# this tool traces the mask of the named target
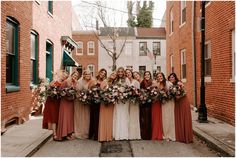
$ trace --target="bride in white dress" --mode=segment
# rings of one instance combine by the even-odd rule
[[[140,127],[139,116],[139,103],[137,102],[133,102],[129,101],[129,138],[130,140],[135,139],[141,139]],[[140,88],[140,84],[137,80],[133,79],[133,74],[131,70],[127,69],[126,70],[126,77],[127,75],[126,82],[129,87],[133,86],[138,89]]]
[[[113,117],[113,136],[115,140],[128,140],[129,136],[129,103],[128,101],[124,103],[120,102],[119,102],[116,104],[115,105]],[[116,85],[126,86],[125,72],[123,67],[119,67],[117,71],[117,79],[115,82]]]

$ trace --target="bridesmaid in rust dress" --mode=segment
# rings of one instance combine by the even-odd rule
[[[101,104],[100,109],[99,124],[98,137],[98,141],[102,142],[103,141],[112,141],[113,137],[113,118],[114,104],[111,103],[107,105],[103,104]],[[116,78],[116,72],[112,72],[108,79],[108,81],[101,85],[102,90],[103,89],[108,88],[113,85]]]
[[[161,102],[157,99],[152,102],[152,140],[163,140],[163,133],[162,116],[162,111]],[[157,87],[155,88],[160,89],[160,83],[156,80],[154,80],[152,86],[153,87]]]
[[[59,110],[60,103],[60,99],[58,98],[53,98],[49,96],[48,96],[46,101],[45,106],[43,113],[43,125],[42,123],[43,129],[49,129],[53,130],[53,139],[57,139],[56,132],[58,120]],[[64,71],[61,71],[59,77],[58,81],[52,81],[50,84],[51,87],[60,87],[62,82],[68,78],[68,74]]]
[[[64,138],[68,139],[66,140],[70,140],[74,139],[72,135],[74,132],[74,100],[68,100],[67,98],[63,97],[61,99],[59,113],[58,125],[57,134],[58,139],[56,140],[61,140]],[[70,78],[69,78],[62,83],[61,88],[72,87],[76,88],[75,87],[77,86],[77,80],[79,79],[79,75],[76,71],[71,74]]]
[[[180,98],[178,96],[175,101],[175,127],[176,141],[184,142],[185,143],[189,143],[193,142],[193,136],[192,125],[192,121],[190,105],[189,101],[186,95]],[[180,82],[175,73],[171,73],[168,78],[169,81],[172,82],[173,85],[178,85],[183,87],[183,86],[182,82]]]
[[[151,104],[153,103],[145,103],[140,105],[140,123],[141,139],[146,140],[150,140],[152,137],[152,114],[151,109],[152,105]],[[146,89],[151,86],[152,86],[152,82],[151,75],[150,71],[146,71],[144,74],[144,78],[140,85],[141,90],[142,89]]]
[[[90,120],[89,137],[91,139],[98,140],[98,133],[99,119],[100,107],[100,103],[92,103],[90,106]],[[91,86],[94,87],[92,86],[100,87],[100,89],[102,85],[107,76],[107,71],[105,69],[101,69],[98,73],[97,77],[96,75],[96,80],[93,82]]]

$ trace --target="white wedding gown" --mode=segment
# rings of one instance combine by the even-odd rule
[[[128,101],[125,103],[120,102],[116,104],[115,104],[113,116],[113,136],[115,140],[128,140],[129,136],[129,103]],[[126,83],[126,82],[122,84],[123,85],[127,84]],[[120,81],[119,83],[121,83]]]
[[[140,127],[139,116],[139,103],[137,102],[129,102],[129,139],[141,139]],[[126,81],[126,82],[128,86],[133,86],[138,89],[140,88],[140,83],[137,81],[133,79],[131,82],[128,78]]]

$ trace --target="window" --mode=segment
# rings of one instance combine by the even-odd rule
[[[161,66],[157,66],[157,72],[161,72]]]
[[[87,69],[89,69],[93,77],[94,75],[94,65],[91,64],[87,66]]]
[[[133,66],[126,66],[126,70],[127,69],[133,70]]]
[[[181,51],[181,77],[182,79],[186,79],[186,50],[184,49],[182,50]]]
[[[173,9],[171,9],[170,14],[170,31],[169,29],[170,33],[171,34],[172,34],[174,30],[174,22],[173,13]]]
[[[11,92],[10,87],[14,87],[17,88],[11,91],[17,91],[19,90],[19,86],[18,88],[15,87],[19,85],[18,80],[18,44],[18,22],[15,21],[10,18],[7,18],[6,23],[6,82],[7,86],[6,88],[7,92]]]
[[[83,42],[78,42],[77,45],[78,45],[77,52],[76,54],[79,55],[83,55]]]
[[[205,62],[205,76],[211,76],[211,51],[210,42],[206,42],[205,45],[205,58],[204,56]]]
[[[153,42],[153,54],[159,56],[161,55],[160,48],[160,42]]]
[[[170,55],[170,62],[171,72],[174,72],[174,64],[173,59],[173,55],[174,54]]]
[[[141,75],[142,79],[144,77],[144,73],[146,70],[146,66],[139,66],[139,71]]]
[[[142,56],[147,56],[147,42],[139,42],[139,55]]]
[[[235,80],[235,57],[236,59],[235,52],[235,30],[232,30],[232,80]]]
[[[179,23],[183,24],[186,20],[186,1],[184,0],[182,1],[181,2],[181,22]]]
[[[126,42],[125,47],[125,54],[128,55],[132,55],[132,42]]]
[[[52,61],[53,53],[53,46],[52,42],[51,42],[48,40],[47,39],[46,46],[46,78],[47,78],[51,81],[52,81],[52,77],[53,59]]]
[[[88,49],[87,52],[88,50],[88,55],[94,55],[95,53],[94,46],[94,42],[93,41],[89,41],[87,44]]]
[[[53,14],[53,2],[54,1],[50,0],[48,2],[48,12],[52,14]]]
[[[31,71],[30,69],[31,75],[31,83],[36,84],[37,84],[38,80],[37,70],[38,58],[38,34],[36,32],[32,31],[31,34]]]

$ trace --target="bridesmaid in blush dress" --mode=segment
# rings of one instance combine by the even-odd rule
[[[152,110],[151,112],[152,103],[145,103],[140,105],[140,122],[141,138],[144,140],[151,140],[152,136]],[[152,86],[152,82],[151,75],[150,71],[146,71],[144,74],[144,78],[140,85],[140,88],[143,89],[147,89],[147,88]]]
[[[161,102],[157,99],[152,102],[152,140],[163,140],[163,133],[162,116],[162,111]],[[157,87],[155,88],[160,89],[160,85],[158,81],[154,80],[152,86],[153,87]]]
[[[66,140],[71,140],[75,138],[71,135],[74,133],[74,101],[72,100],[68,100],[67,98],[63,97],[61,99],[59,113],[58,125],[57,134],[58,140],[62,140],[64,138],[68,139]],[[79,75],[77,72],[73,72],[69,78],[62,83],[61,88],[71,87],[75,88],[77,85],[77,81],[79,77]]]
[[[106,105],[102,103],[100,107],[99,123],[98,140],[99,141],[101,142],[106,141],[112,141],[113,137],[112,135],[113,133],[113,120],[114,104],[110,103],[111,104]],[[116,72],[112,72],[110,76],[109,77],[107,82],[103,82],[103,84],[101,86],[102,89],[104,89],[108,88],[113,85],[114,82],[116,78]]]
[[[186,95],[182,97],[177,97],[175,101],[175,127],[176,141],[178,141],[186,143],[192,143],[193,141],[193,136],[192,123],[192,119],[191,112],[190,103]],[[175,73],[171,73],[168,78],[169,81],[172,82],[173,85],[184,86],[179,80],[176,74]]]
[[[139,107],[138,102],[133,102],[129,101],[129,140],[136,139],[141,139],[140,133],[140,129],[139,114]],[[126,69],[126,73],[127,79],[126,77],[126,82],[128,86],[132,86],[138,89],[140,89],[140,83],[134,79],[133,80],[133,75],[132,70],[128,69]]]
[[[82,103],[77,99],[75,99],[74,102],[74,123],[75,133],[75,137],[81,139],[87,139],[89,136],[90,117],[90,106]],[[83,73],[83,77],[79,79],[76,89],[79,91],[84,90],[88,90],[93,81],[92,76],[91,78],[91,73],[89,70],[85,70]]]
[[[174,114],[175,106],[174,100],[169,100],[164,103],[162,103],[162,108],[161,106],[162,112],[162,119],[163,131],[164,139],[166,139],[168,141],[174,141],[176,140],[175,135],[175,118]],[[162,72],[158,72],[157,75],[157,79],[159,83],[159,86],[158,86],[161,90],[168,91],[170,86],[172,86],[172,83],[168,81],[166,81],[166,79],[163,73]]]
[[[60,98],[53,98],[49,96],[48,96],[46,101],[45,106],[43,113],[43,125],[42,123],[43,129],[52,129],[53,131],[53,139],[55,140],[57,139],[56,132],[58,120],[59,111],[60,103]],[[51,87],[60,87],[62,82],[68,78],[68,73],[64,72],[66,71],[61,71],[59,75],[58,81],[52,81],[50,84]]]
[[[89,138],[91,139],[98,140],[98,132],[100,109],[100,103],[92,103],[90,106],[90,121]],[[95,80],[94,81],[91,85],[91,87],[94,86],[98,87],[102,88],[100,87],[105,83],[103,83],[107,76],[107,71],[105,69],[101,69],[98,73],[98,75],[97,75]]]

